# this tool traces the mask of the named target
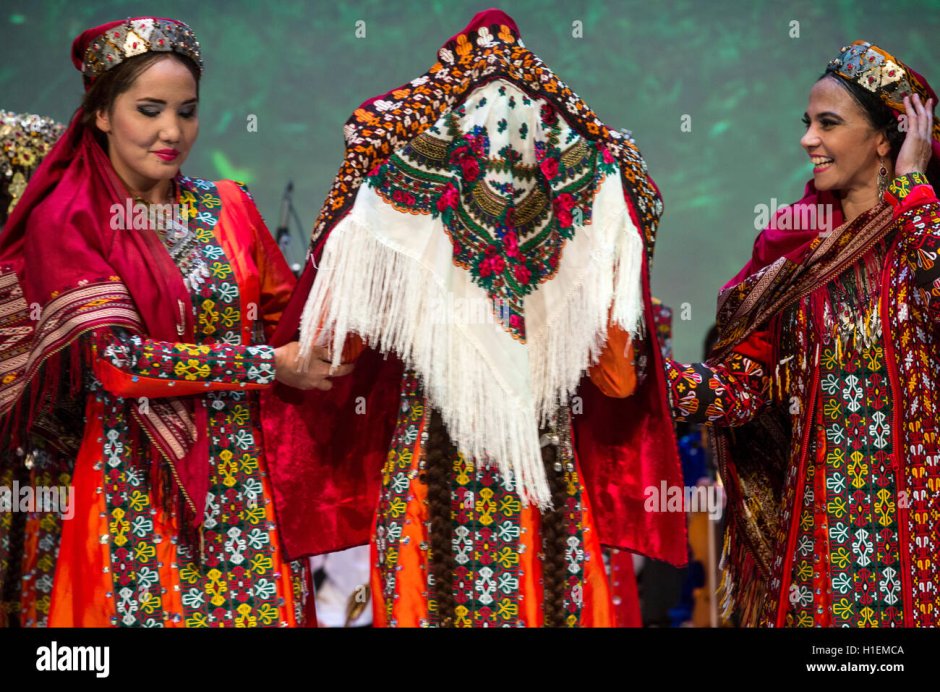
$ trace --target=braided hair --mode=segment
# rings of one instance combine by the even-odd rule
[[[427,495],[430,524],[429,533],[430,542],[429,575],[433,577],[432,595],[436,603],[438,623],[442,628],[454,626],[456,604],[453,585],[455,562],[453,543],[453,528],[451,498],[451,484],[453,465],[457,452],[437,410],[432,408],[428,428],[425,459],[425,480],[428,486]]]
[[[566,578],[565,550],[567,533],[566,510],[566,487],[564,472],[557,445],[549,444],[542,447],[542,458],[551,494],[552,508],[541,515],[543,606],[544,627],[566,627],[565,600]]]

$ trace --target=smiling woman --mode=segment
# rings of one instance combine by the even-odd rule
[[[175,54],[150,53],[139,58],[125,71],[114,70],[93,85],[87,95],[83,106],[85,125],[94,125],[104,136],[105,147],[115,170],[129,189],[147,201],[160,202],[168,198],[172,187],[171,182],[188,156],[198,134],[198,68],[188,57]],[[105,81],[113,73],[115,78]]]
[[[259,393],[277,379],[296,387],[329,389],[328,364],[318,361],[305,371],[295,365],[296,342],[276,349],[266,344],[293,287],[293,278],[245,187],[231,181],[212,182],[179,173],[198,135],[197,100],[203,60],[191,29],[172,19],[137,18],[84,31],[73,43],[73,62],[85,75],[86,97],[69,128],[26,189],[0,237],[0,429],[22,453],[0,456],[1,464],[74,464],[74,520],[64,522],[51,592],[41,604],[23,604],[42,613],[38,623],[63,626],[287,626],[305,622],[306,576],[300,564],[289,564],[280,551],[260,435]],[[169,202],[186,213],[143,224],[115,221],[115,209],[161,207]]]
[[[879,47],[860,41],[842,49],[810,91],[801,144],[815,166],[804,199],[776,217],[755,242],[753,259],[719,295],[719,341],[708,363],[667,363],[674,419],[713,423],[719,462],[732,513],[726,540],[726,593],[745,624],[808,627],[938,626],[940,594],[923,586],[940,580],[937,514],[940,510],[940,441],[938,437],[940,348],[936,327],[940,314],[940,206],[925,171],[936,177],[940,153],[940,129],[933,118],[936,95],[922,76]],[[831,207],[835,230],[781,223],[784,219],[808,218],[797,211],[822,204]]]

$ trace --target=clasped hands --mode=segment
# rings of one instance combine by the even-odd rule
[[[299,359],[300,345],[298,341],[293,341],[275,349],[275,374],[278,381],[295,388],[303,390],[318,389],[324,391],[331,390],[333,383],[330,378],[346,375],[353,371],[354,365],[350,363],[345,363],[333,368],[331,356],[326,348],[315,345],[306,359]]]

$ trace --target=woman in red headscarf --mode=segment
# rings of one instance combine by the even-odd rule
[[[33,178],[0,237],[0,428],[14,440],[2,463],[68,468],[74,460],[74,478],[64,506],[58,560],[49,562],[36,594],[34,623],[64,626],[270,626],[299,624],[304,620],[305,576],[299,565],[287,563],[279,547],[260,433],[257,393],[277,380],[299,388],[330,387],[324,362],[302,372],[295,368],[296,343],[275,349],[265,344],[293,288],[293,278],[247,191],[237,183],[184,177],[179,172],[198,134],[198,87],[202,66],[198,43],[187,25],[168,19],[140,18],[112,23],[84,32],[73,44],[73,62],[85,75],[86,97],[69,128]],[[25,547],[57,537],[28,537]]]
[[[940,536],[935,518],[940,510],[940,441],[938,437],[940,345],[935,326],[940,313],[940,207],[930,182],[940,179],[940,127],[932,119],[937,97],[922,76],[881,49],[860,40],[843,50],[811,89],[801,144],[815,167],[804,199],[780,211],[757,239],[752,260],[724,289],[719,299],[719,341],[709,362],[689,365],[666,362],[675,419],[714,423],[718,459],[732,509],[726,539],[725,605],[735,608],[743,624],[778,626],[936,626],[940,620]]]

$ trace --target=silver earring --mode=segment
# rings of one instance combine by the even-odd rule
[[[887,170],[883,159],[881,159],[881,165],[878,178],[878,192],[879,200],[883,199],[887,186]]]

